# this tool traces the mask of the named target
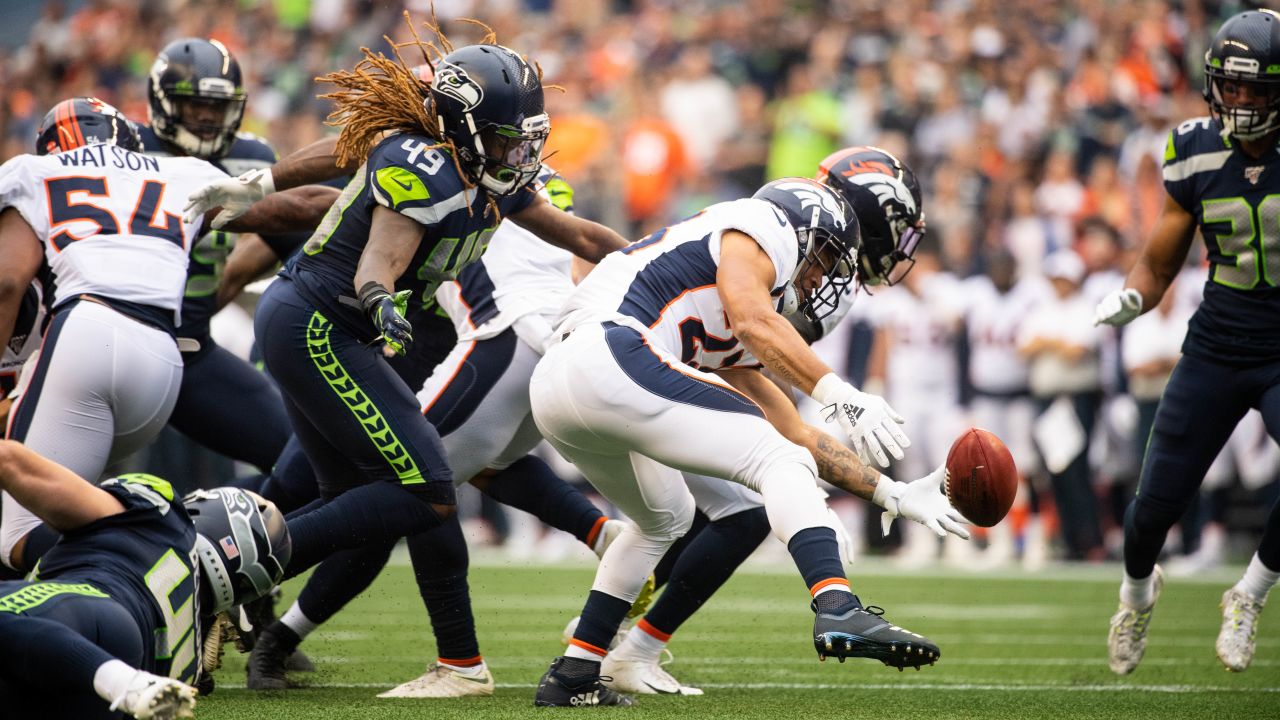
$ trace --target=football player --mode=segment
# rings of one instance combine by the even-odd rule
[[[363,161],[326,220],[263,296],[254,323],[268,369],[281,385],[295,431],[317,474],[323,505],[290,519],[294,548],[291,576],[337,552],[384,544],[438,525],[454,513],[454,489],[437,433],[421,414],[416,396],[388,364],[382,350],[401,355],[438,344],[433,325],[435,289],[481,255],[500,219],[507,218],[593,261],[625,243],[608,228],[561,213],[525,186],[536,176],[550,120],[542,109],[542,86],[538,73],[524,58],[499,45],[484,43],[454,50],[437,62],[433,84],[425,90],[407,65],[368,52],[359,72],[334,73],[328,78],[344,89],[334,95],[343,127],[336,152],[309,166],[312,180],[331,177],[335,170]],[[216,200],[227,217],[237,212],[235,193],[264,194],[287,179],[279,167],[252,174],[253,180],[222,182],[193,200]],[[420,322],[411,325],[406,316],[411,298]],[[451,324],[442,317],[450,349],[453,345]]]
[[[178,397],[169,421],[175,429],[212,450],[257,467],[262,473],[269,473],[291,432],[279,390],[255,367],[214,343],[208,324],[214,312],[219,276],[238,235],[225,229],[211,229],[192,244],[182,302],[182,321],[178,329],[184,367]],[[239,62],[218,40],[185,38],[170,42],[156,57],[148,76],[149,124],[139,130],[145,153],[158,156],[189,156],[204,159],[229,175],[267,167],[277,159],[267,142],[239,130],[247,101]],[[306,239],[306,234],[263,235],[266,246],[282,257]]]
[[[1096,322],[1120,326],[1159,304],[1182,265],[1198,228],[1205,239],[1211,267],[1202,304],[1191,319],[1180,359],[1161,398],[1141,472],[1138,492],[1125,514],[1125,568],[1118,611],[1112,616],[1108,641],[1110,668],[1119,675],[1133,672],[1143,656],[1148,628],[1164,580],[1156,561],[1170,529],[1196,495],[1205,473],[1241,418],[1252,407],[1259,408],[1271,437],[1280,439],[1280,274],[1280,156],[1280,14],[1267,9],[1239,13],[1222,24],[1205,55],[1205,96],[1210,116],[1185,121],[1170,134],[1164,155],[1163,178],[1168,195],[1160,218],[1124,285],[1097,305]],[[1241,580],[1222,595],[1222,625],[1216,644],[1217,657],[1229,671],[1245,671],[1254,656],[1257,622],[1270,589],[1280,580],[1280,503],[1272,509],[1257,550]]]
[[[803,178],[787,178],[764,185],[752,198],[714,205],[682,223],[663,229],[607,257],[573,292],[530,383],[531,408],[538,428],[549,442],[632,520],[605,553],[568,650],[551,664],[534,697],[537,706],[628,705],[632,701],[601,683],[601,662],[626,612],[662,555],[690,527],[695,505],[680,471],[730,479],[762,494],[774,533],[786,544],[814,599],[814,645],[821,657],[871,657],[896,667],[928,665],[940,656],[936,644],[885,621],[853,596],[841,563],[837,539],[816,481],[818,477],[944,534],[969,535],[960,516],[938,493],[944,470],[912,484],[896,483],[864,464],[841,443],[802,422],[789,400],[760,370],[764,368],[828,406],[851,440],[862,440],[861,426],[871,414],[878,442],[858,445],[872,456],[907,444],[882,400],[869,410],[865,397],[820,361],[778,310],[780,298],[801,301],[815,320],[832,313],[855,274],[858,224],[849,202],[826,185]]]
[[[156,158],[143,155],[133,125],[114,108],[95,98],[75,98],[58,103],[44,118],[37,137],[37,155],[17,156],[0,167],[0,318],[0,347],[9,343],[26,288],[39,273],[46,290],[42,300],[50,312],[38,360],[25,377],[7,423],[7,436],[68,467],[81,477],[97,480],[110,459],[123,457],[149,442],[164,424],[176,398],[182,367],[175,338],[188,248],[205,220],[187,223],[174,211],[188,192],[223,174],[207,162],[192,158]],[[11,499],[4,499],[0,531],[0,560],[11,567],[28,568],[56,539],[57,534]],[[297,228],[320,217],[333,195],[327,188],[297,190],[237,221],[238,228]]]
[[[125,475],[94,486],[68,469],[13,441],[0,441],[0,488],[62,534],[29,580],[0,582],[0,704],[15,717],[118,718],[121,712],[140,719],[191,717],[197,679],[215,616],[268,591],[279,580],[289,556],[289,540],[284,521],[274,507],[246,491],[228,488],[194,494],[185,503],[175,502],[171,484],[148,474]]]

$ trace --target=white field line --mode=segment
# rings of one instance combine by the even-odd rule
[[[1234,694],[1280,694],[1280,687],[1266,687],[1246,688],[1223,686],[1169,685],[1108,685],[1102,684],[1080,685],[1037,683],[852,683],[843,684],[821,683],[698,683],[701,688],[720,690],[772,690],[783,689],[806,690],[924,690],[965,692],[986,691],[1061,692],[1107,693],[1114,692],[1138,692],[1178,694],[1225,693]],[[327,683],[308,685],[298,691],[310,689],[390,689],[393,685],[386,683]],[[495,687],[503,689],[533,689],[538,686],[533,683],[498,683]],[[217,687],[228,689],[245,689],[245,684],[219,683]]]
[[[1107,663],[1106,658],[1081,658],[1048,657],[1044,658],[953,658],[939,661],[949,668],[957,666],[992,667],[1041,666],[1046,667],[1104,667]],[[816,659],[724,658],[700,658],[681,655],[677,664],[668,667],[676,671],[702,668],[757,666],[813,669]],[[425,655],[379,654],[375,655],[311,655],[312,660],[323,665],[345,665],[371,662],[388,663],[426,663]],[[547,656],[505,656],[486,662],[491,667],[501,669],[530,667],[547,665]],[[1142,666],[1186,667],[1217,663],[1215,658],[1147,658],[1142,661]],[[1280,660],[1255,659],[1250,667],[1280,667]]]

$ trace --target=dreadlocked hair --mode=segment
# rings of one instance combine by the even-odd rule
[[[385,132],[418,132],[436,140],[428,149],[445,148],[465,186],[470,189],[477,187],[459,163],[456,148],[444,135],[433,112],[429,109],[430,93],[412,70],[414,66],[405,61],[401,51],[415,50],[421,54],[422,60],[434,73],[439,60],[455,49],[439,26],[433,7],[431,20],[423,25],[437,37],[438,44],[422,40],[407,11],[403,15],[412,36],[411,40],[397,43],[384,34],[384,39],[391,48],[393,58],[362,46],[363,59],[351,70],[338,70],[316,78],[317,82],[335,85],[337,90],[318,97],[335,101],[336,107],[325,120],[327,125],[341,127],[337,148],[339,165],[363,161]],[[477,26],[484,32],[479,44],[496,44],[496,33],[484,22],[462,17],[461,22]],[[496,201],[488,196],[488,207],[500,218]],[[535,66],[540,78],[542,68]]]

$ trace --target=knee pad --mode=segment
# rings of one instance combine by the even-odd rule
[[[762,443],[750,453],[744,466],[732,479],[761,494],[765,478],[780,477],[795,477],[806,475],[816,482],[817,474],[817,467],[810,451],[777,435],[778,442]]]

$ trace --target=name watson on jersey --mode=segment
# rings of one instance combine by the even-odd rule
[[[56,156],[64,166],[81,167],[108,167],[107,153],[111,155],[111,166],[133,171],[146,170],[156,172],[161,168],[155,158],[135,153],[115,145],[95,144],[60,153]]]

